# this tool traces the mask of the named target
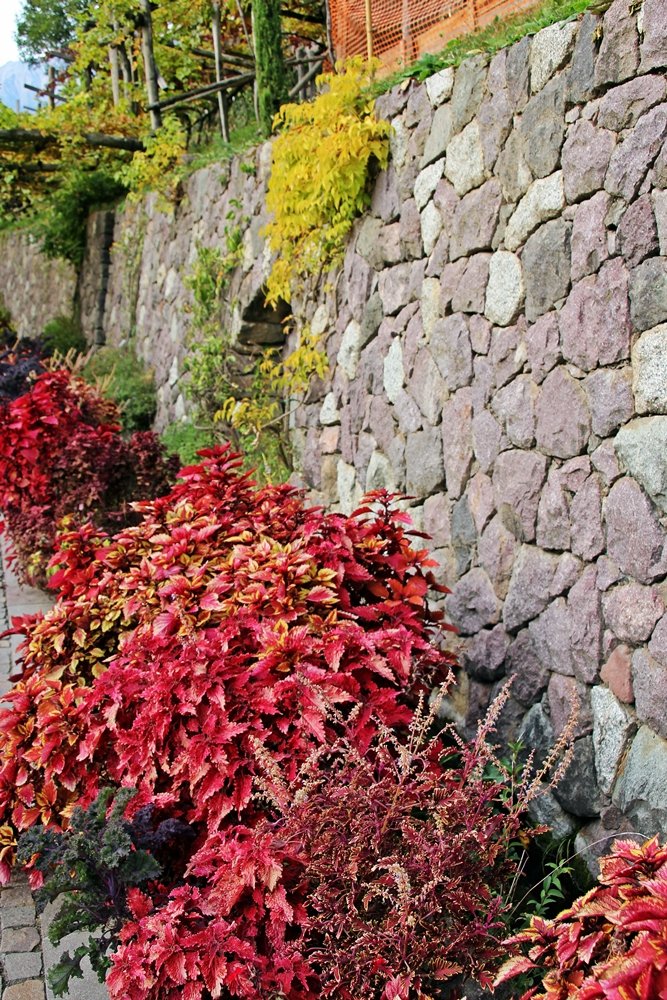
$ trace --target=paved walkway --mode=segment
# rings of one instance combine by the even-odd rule
[[[37,917],[32,895],[25,878],[18,874],[13,877],[11,885],[0,890],[0,980],[1,1000],[54,1000],[53,993],[45,983],[44,972],[54,965],[64,950],[73,950],[80,942],[79,935],[71,935],[55,947],[48,941],[47,930],[54,907],[49,905],[41,917]],[[7,628],[11,618],[49,609],[52,602],[46,595],[35,589],[21,586],[8,565],[2,545],[0,545],[0,632]],[[83,979],[73,980],[69,996],[73,1000],[108,1000],[108,993],[89,968]],[[0,698],[12,686],[9,677],[15,670],[15,654],[20,637],[0,640]]]

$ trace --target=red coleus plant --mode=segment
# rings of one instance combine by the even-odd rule
[[[259,741],[255,748],[264,776],[261,787],[271,805],[254,814],[252,826],[233,824],[208,837],[190,861],[186,885],[174,888],[165,907],[154,907],[150,892],[133,893],[133,920],[124,927],[107,982],[112,1000],[208,1000],[221,997],[354,1000],[419,1000],[455,994],[455,976],[473,976],[486,985],[507,949],[502,940],[507,893],[518,866],[510,844],[522,830],[521,813],[535,788],[530,780],[518,784],[485,777],[485,765],[496,762],[486,738],[503,701],[499,700],[473,743],[466,746],[450,734],[456,754],[447,756],[442,740],[426,736],[434,717],[417,714],[404,740],[380,725],[367,748],[358,749],[354,715],[340,725],[347,735],[315,749],[295,776]]]
[[[112,1000],[201,1000],[205,998],[240,997],[252,1000],[281,997],[291,1000],[313,1000],[317,995],[317,979],[304,954],[303,929],[307,924],[301,859],[267,829],[257,830],[239,824],[224,835],[216,835],[192,858],[189,884],[174,888],[165,906],[155,907],[150,893],[134,890],[129,900],[134,919],[125,926],[106,981]]]
[[[53,551],[58,523],[64,515],[76,516],[80,521],[93,516],[98,522],[119,525],[129,512],[129,501],[163,492],[177,471],[154,434],[147,432],[138,433],[126,441],[120,434],[119,413],[115,404],[101,397],[95,389],[67,370],[43,373],[27,393],[8,403],[0,403],[0,511],[7,527],[22,577],[43,586],[46,582],[46,564]]]
[[[88,527],[67,534],[53,561],[63,597],[44,619],[25,623],[23,683],[35,686],[34,698],[12,697],[12,708],[0,716],[0,819],[22,830],[32,822],[39,797],[56,789],[51,822],[66,818],[73,802],[85,805],[107,781],[138,786],[137,806],[156,797],[163,803],[179,804],[189,821],[203,823],[212,835],[232,812],[237,818],[248,807],[258,741],[282,764],[295,770],[314,744],[326,740],[329,705],[364,705],[356,717],[356,737],[362,746],[376,730],[372,716],[391,726],[409,721],[410,711],[402,692],[412,697],[426,680],[448,680],[452,656],[433,645],[436,617],[428,611],[429,561],[424,551],[413,549],[401,515],[382,492],[373,496],[374,510],[365,507],[349,518],[304,507],[300,494],[289,486],[258,489],[238,471],[239,459],[220,448],[189,470],[167,496],[135,506],[141,523],[108,538]],[[16,784],[13,761],[19,751],[28,763],[25,788]],[[76,717],[59,718],[58,706],[64,697],[77,701]]]
[[[508,960],[497,978],[498,985],[528,971],[543,977],[542,985],[526,990],[521,1000],[652,1000],[667,998],[667,847],[654,838],[642,844],[627,840],[615,841],[611,854],[601,859],[599,884],[552,920],[533,918],[528,928],[507,941],[510,946],[522,946],[524,955]]]

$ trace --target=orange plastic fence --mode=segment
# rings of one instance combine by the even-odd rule
[[[438,52],[449,40],[488,24],[496,17],[503,17],[535,5],[536,0],[370,0],[373,55],[378,58],[384,71],[388,72],[412,62],[424,54]],[[332,33],[336,60],[367,54],[366,11],[366,0],[330,0]]]

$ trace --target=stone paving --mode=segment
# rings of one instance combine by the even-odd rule
[[[53,909],[48,907],[41,917],[37,916],[33,898],[25,877],[16,874],[10,885],[0,890],[0,1000],[53,1000],[53,994],[44,979],[44,972],[54,964],[64,950],[74,948],[81,942],[73,934],[55,948],[48,940],[47,932]],[[32,588],[22,586],[7,563],[6,553],[0,544],[0,632],[7,628],[12,618],[47,610],[52,603],[46,595]],[[0,698],[11,686],[10,677],[15,668],[18,638],[0,639]],[[71,1000],[103,1000],[109,995],[89,968],[83,979],[75,980],[68,995]]]

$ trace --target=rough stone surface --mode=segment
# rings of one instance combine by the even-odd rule
[[[572,819],[559,803],[553,793],[546,788],[529,804],[528,811],[531,818],[536,825],[546,825],[556,840],[564,839],[572,835],[576,828]]]
[[[463,664],[468,674],[476,680],[488,683],[499,679],[504,675],[506,655],[509,644],[509,638],[502,625],[498,625],[491,629],[484,629],[467,643],[463,655]]]
[[[461,388],[442,408],[442,441],[446,488],[449,496],[456,499],[460,496],[466,485],[473,461],[472,432],[472,401],[470,388]]]
[[[525,345],[529,364],[533,380],[540,384],[560,359],[559,331],[557,314],[553,311],[543,315],[533,324],[528,327],[525,336]]]
[[[465,127],[461,133],[453,137],[447,147],[447,154],[445,164],[445,174],[453,185],[458,195],[463,195],[482,183],[485,175],[484,158],[478,123],[473,121]]]
[[[632,271],[630,277],[630,310],[634,328],[640,331],[645,331],[667,321],[667,259],[660,257],[647,259]]]
[[[639,50],[636,17],[624,0],[614,0],[604,17],[602,42],[595,68],[595,81],[598,86],[623,81],[632,76],[637,69],[639,60]]]
[[[530,706],[536,703],[547,688],[549,677],[549,672],[546,666],[541,662],[536,653],[533,640],[529,630],[525,629],[520,631],[508,649],[506,659],[506,670],[508,677],[512,677],[512,696],[524,706]]]
[[[546,714],[541,704],[535,704],[525,715],[518,735],[524,745],[527,752],[533,751],[535,767],[539,767],[544,761],[553,745],[554,735],[550,720]]]
[[[3,993],[3,1000],[44,1000],[44,987],[41,979],[30,979],[22,982],[7,986]]]
[[[640,72],[645,73],[653,69],[664,67],[667,63],[667,58],[664,41],[667,36],[667,11],[661,0],[645,0],[642,13],[642,37],[640,49],[641,58],[640,67]]]
[[[667,92],[667,83],[660,75],[651,75],[638,77],[607,91],[600,101],[597,120],[600,126],[618,132],[634,126],[641,115],[663,100]]]
[[[508,202],[517,202],[525,193],[533,179],[533,175],[526,161],[524,140],[518,130],[514,129],[508,137],[496,161],[495,171],[500,182],[504,196]]]
[[[460,132],[478,112],[484,93],[487,73],[486,60],[483,56],[475,56],[461,64],[456,71],[455,80],[451,100],[453,132]]]
[[[610,194],[620,196],[628,202],[636,195],[649,167],[659,152],[667,135],[667,105],[663,104],[646,113],[638,122],[636,126],[620,144],[613,150],[604,182],[604,187]]]
[[[644,195],[631,204],[623,215],[617,230],[617,239],[619,248],[628,265],[633,267],[640,263],[648,257],[657,252],[659,243],[656,223],[651,199],[648,195]]]
[[[452,219],[447,221],[446,226],[450,234],[449,245],[449,260],[454,261],[475,251],[491,249],[494,233],[497,226],[502,197],[499,183],[495,178],[466,194],[455,206]]]
[[[664,604],[656,590],[651,587],[643,586],[635,582],[629,582],[609,590],[603,597],[604,620],[619,640],[635,644],[648,640],[658,620],[664,612]]]
[[[613,802],[646,837],[658,833],[664,836],[667,830],[667,742],[645,725],[640,728],[631,745],[612,795]]]
[[[526,294],[525,314],[528,320],[533,321],[549,310],[566,295],[570,287],[571,255],[570,245],[571,225],[562,219],[549,221],[539,228],[528,240],[523,250],[522,261],[525,276]]]
[[[605,220],[609,209],[611,198],[606,192],[598,191],[594,196],[578,204],[574,215],[571,242],[571,277],[574,282],[587,275],[595,273],[609,256],[608,240]]]
[[[468,328],[464,314],[458,313],[436,322],[431,337],[430,349],[447,389],[453,391],[470,383],[473,374],[472,361],[472,353]]]
[[[2,957],[2,962],[6,979],[10,983],[14,983],[20,980],[35,977],[40,975],[42,971],[42,956],[38,953],[26,953],[8,954],[4,953]]]
[[[550,678],[547,692],[551,723],[556,739],[567,729],[571,734],[571,738],[578,738],[592,732],[593,719],[587,687],[573,677],[555,673]]]
[[[601,659],[602,624],[599,593],[596,586],[596,574],[595,567],[591,565],[586,568],[579,579],[570,590],[567,603],[567,610],[569,622],[570,648],[571,661],[575,676],[585,683],[592,684],[598,681]]]
[[[540,31],[533,37],[530,53],[530,82],[532,94],[540,91],[557,70],[563,65],[573,48],[578,26],[571,23],[555,24]]]
[[[552,584],[556,569],[556,557],[532,545],[524,545],[520,549],[514,565],[504,606],[503,617],[504,624],[507,630],[513,632],[542,612],[550,601]]]
[[[601,679],[619,701],[629,704],[634,703],[634,695],[632,679],[632,662],[631,651],[628,646],[621,644],[614,649],[605,663],[601,671]]]
[[[451,96],[454,84],[454,70],[450,66],[430,76],[425,82],[425,87],[432,105],[435,107],[440,105]]]
[[[593,473],[573,495],[570,505],[571,539],[571,548],[574,555],[588,561],[592,560],[604,550],[605,541],[602,520],[602,511],[601,507],[602,493],[599,477]]]
[[[417,177],[414,186],[414,198],[417,206],[420,210],[424,208],[435,192],[438,183],[443,174],[444,166],[444,161],[440,160],[423,169]]]
[[[601,805],[600,794],[595,767],[595,760],[592,737],[588,736],[575,741],[573,757],[564,779],[554,790],[555,797],[568,812],[579,817],[593,817],[599,815]]]
[[[535,177],[545,177],[554,172],[558,166],[565,130],[564,77],[558,76],[550,80],[539,93],[532,97],[522,114],[520,130],[524,145],[524,155],[525,161]]]
[[[548,375],[543,384],[536,406],[536,437],[538,448],[544,453],[562,458],[568,458],[578,454],[585,448],[590,432],[591,425],[585,392],[580,383],[570,375],[565,367],[558,367]]]
[[[493,323],[500,326],[507,326],[515,319],[523,302],[525,293],[524,288],[521,264],[514,254],[504,251],[499,251],[491,257],[489,265],[489,276],[487,288],[484,315]]]
[[[608,130],[596,127],[589,121],[582,119],[569,128],[562,152],[562,160],[564,192],[568,202],[573,203],[600,190],[605,178],[616,142],[616,136]]]
[[[567,86],[566,95],[569,104],[583,103],[591,99],[595,93],[594,73],[598,46],[597,41],[599,19],[587,11],[582,19],[567,77]]]
[[[546,469],[546,458],[536,453],[517,450],[510,450],[500,454],[495,462],[493,482],[498,508],[501,512],[504,504],[508,511],[516,515],[516,529],[525,541],[532,541],[535,536],[535,525],[540,492],[545,479]]]
[[[542,223],[558,215],[565,206],[562,171],[558,171],[550,176],[535,181],[521,200],[509,221],[505,230],[504,241],[507,250],[514,251],[525,242],[526,238]]]
[[[520,375],[515,379],[496,393],[491,402],[493,411],[500,421],[508,438],[513,445],[520,448],[528,448],[533,445],[535,437],[535,401],[539,392],[538,387],[529,376]]]
[[[609,365],[629,357],[631,327],[628,300],[628,280],[627,271],[622,260],[614,259],[603,265],[598,275],[585,278],[575,285],[559,315],[562,351],[564,358],[589,372],[601,365]]]
[[[500,606],[488,576],[481,568],[475,568],[466,573],[454,586],[451,593],[446,600],[447,613],[451,621],[463,635],[473,634],[488,626],[498,623]]]
[[[628,368],[616,369],[602,368],[590,374],[583,382],[587,394],[593,432],[601,437],[605,437],[615,432],[620,426],[631,418],[634,412],[634,400],[631,386],[633,374],[637,369],[635,365],[633,369]]]
[[[632,660],[633,684],[637,714],[639,720],[647,724],[663,738],[667,738],[667,668],[652,657],[646,649],[637,649],[634,654]]]
[[[626,424],[618,433],[615,440],[616,453],[622,465],[644,488],[653,501],[662,511],[667,513],[667,465],[665,458],[667,443],[667,416],[654,416],[635,419]]]
[[[506,597],[515,556],[518,546],[516,535],[503,524],[503,517],[500,515],[493,518],[482,533],[477,544],[477,556],[480,564],[488,574],[497,595],[501,600]]]
[[[406,448],[406,486],[408,493],[418,496],[427,496],[440,488],[444,483],[444,470],[440,432],[435,428],[426,428],[409,436]]]
[[[667,614],[660,619],[656,626],[651,637],[648,647],[650,653],[654,657],[663,665],[667,667]]]
[[[460,312],[476,314],[482,313],[484,309],[485,292],[488,279],[490,255],[485,253],[478,253],[470,257],[462,278],[452,297],[451,307],[454,312]]]
[[[667,572],[667,555],[665,551],[665,538],[650,502],[637,483],[632,478],[626,477],[617,481],[611,488],[604,507],[608,551],[623,573],[643,583],[650,583]]]
[[[35,926],[27,926],[29,927],[11,928],[7,928],[2,932],[1,945],[3,953],[31,952],[39,947],[40,943],[40,937]]]
[[[603,792],[611,794],[620,765],[630,741],[636,730],[636,725],[631,715],[625,706],[619,702],[612,692],[603,686],[597,686],[591,690],[591,703],[593,718],[593,742],[596,772],[599,785]]]

